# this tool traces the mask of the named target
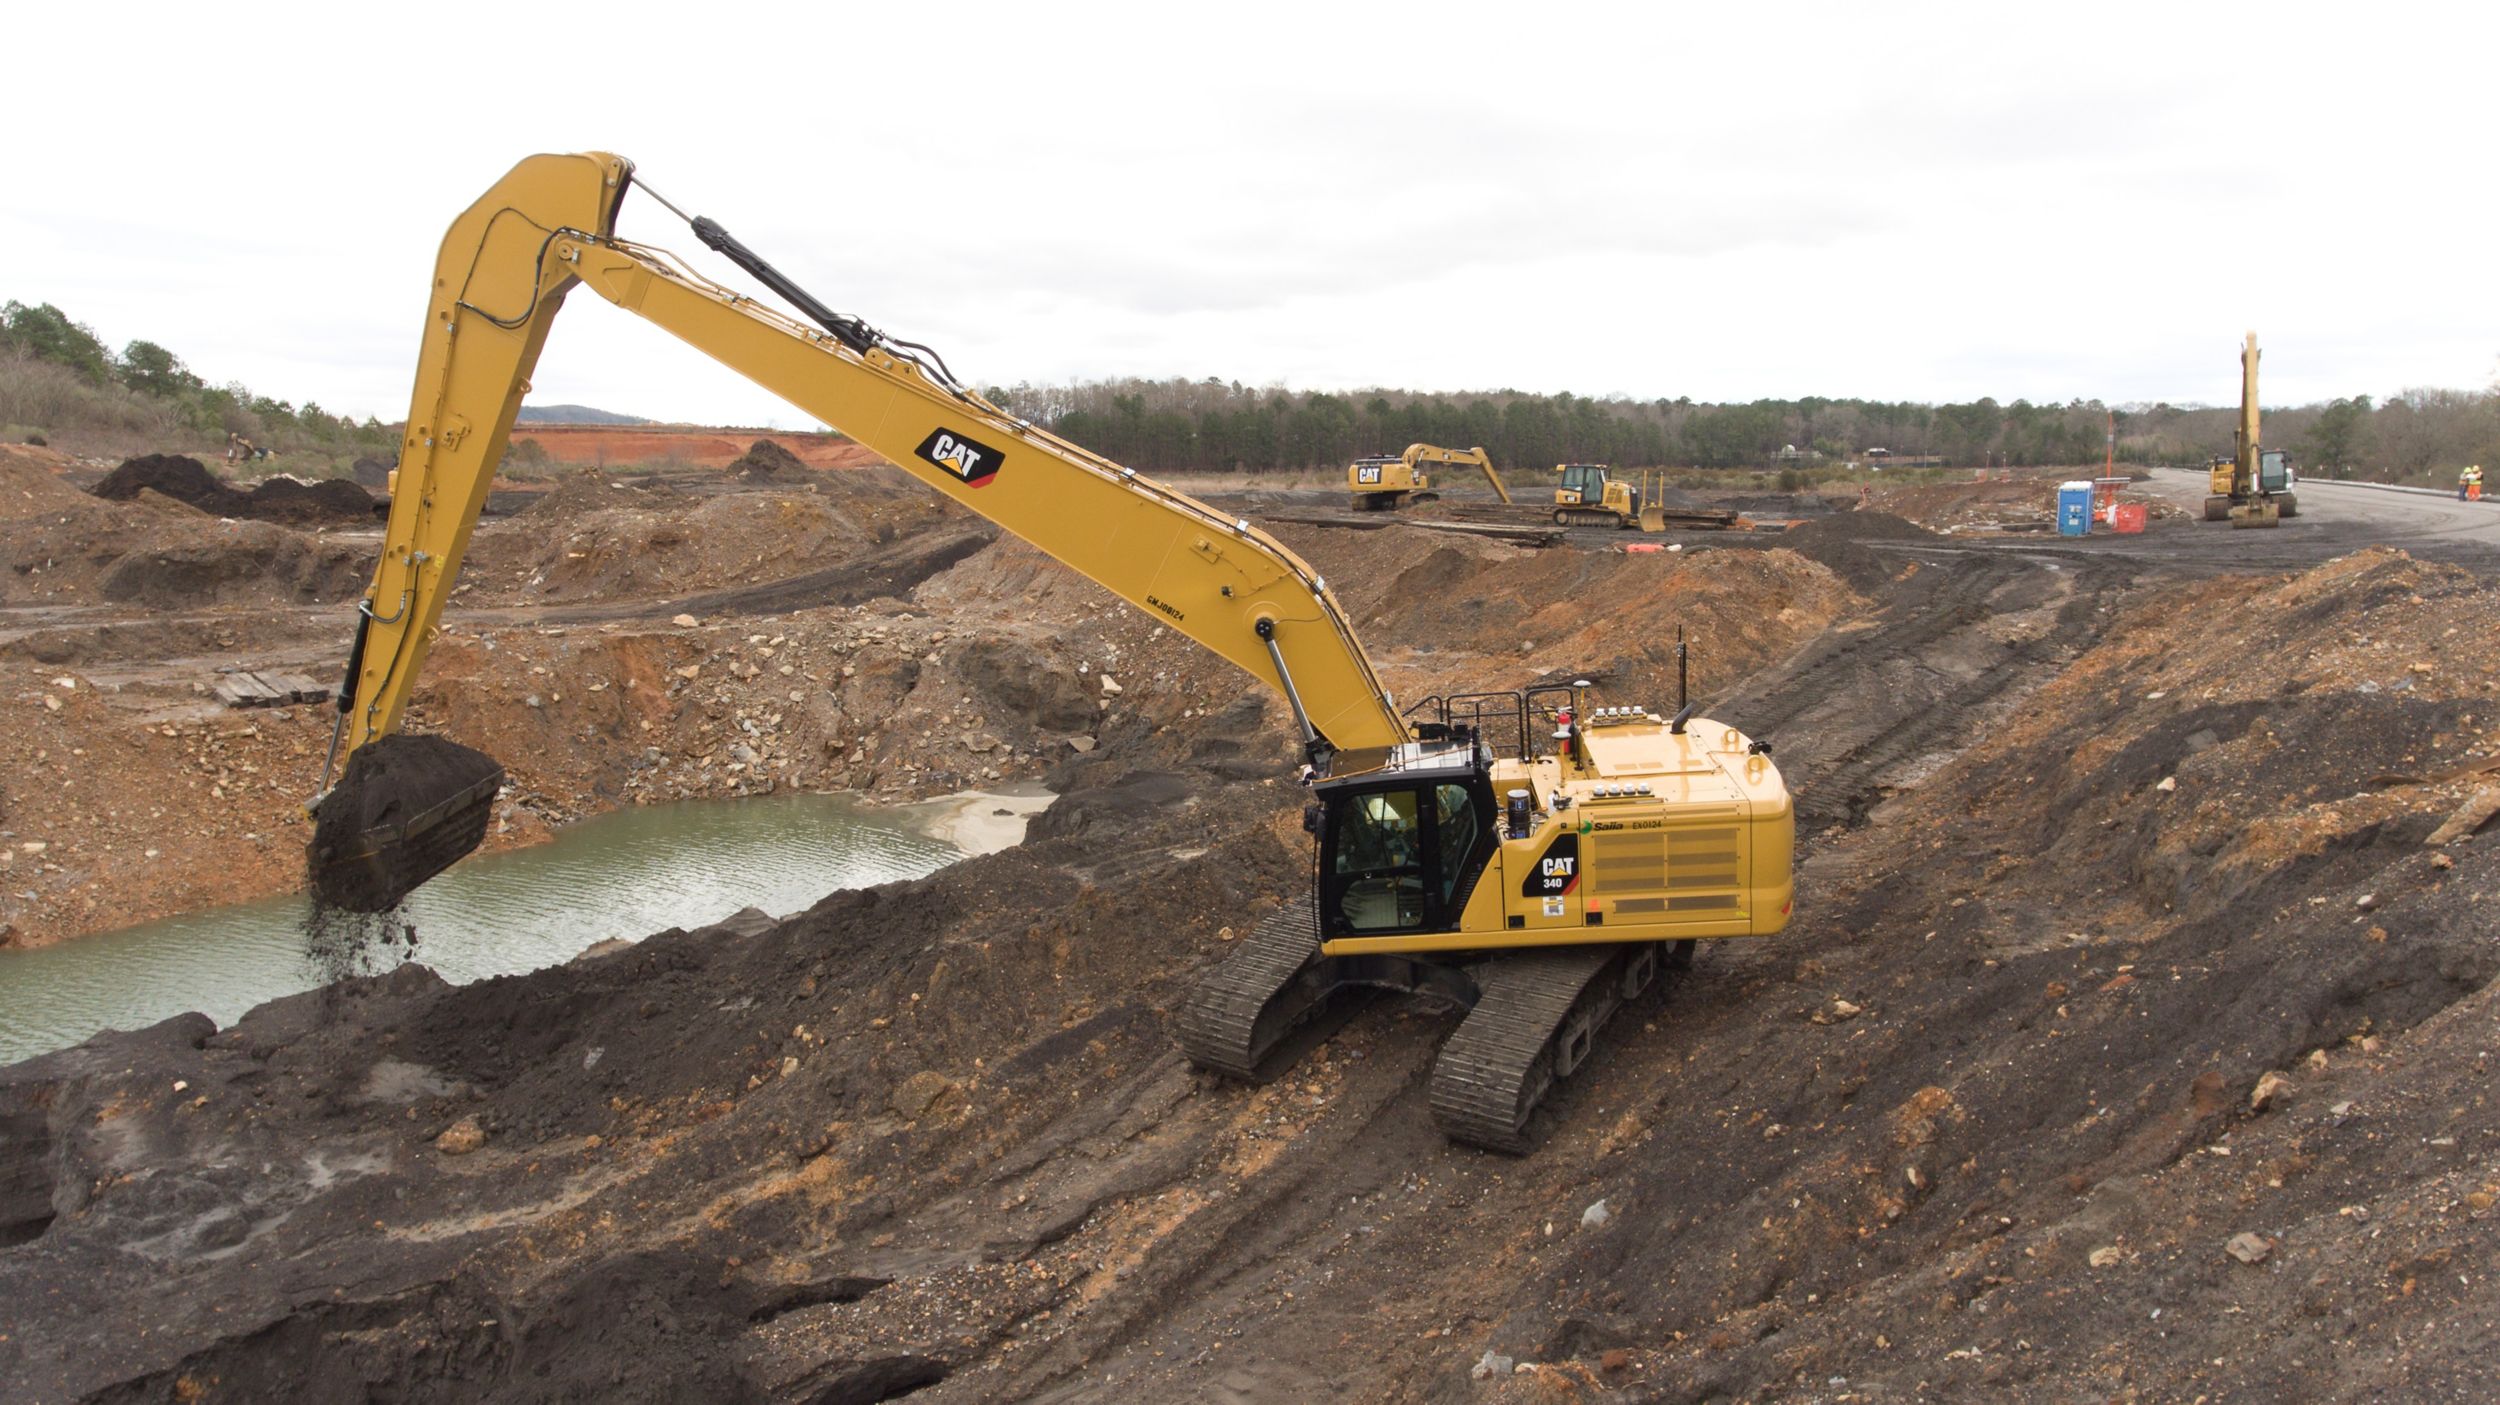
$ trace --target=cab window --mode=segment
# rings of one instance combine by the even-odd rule
[[[1338,913],[1350,930],[1387,930],[1414,926],[1421,921],[1424,890],[1424,839],[1414,790],[1371,792],[1345,801],[1334,830],[1331,869]]]
[[[1451,902],[1459,881],[1467,869],[1467,859],[1487,827],[1486,819],[1478,814],[1474,798],[1467,786],[1445,783],[1434,788],[1438,809],[1438,835],[1439,863],[1437,876],[1439,899],[1445,910]]]

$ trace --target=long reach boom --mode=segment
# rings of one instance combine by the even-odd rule
[[[698,235],[818,321],[813,327],[702,277],[660,252],[617,237],[614,221],[635,169],[624,157],[598,153],[528,157],[454,222],[441,247],[382,556],[342,692],[346,756],[397,729],[556,312],[577,284],[665,329],[1286,694],[1314,754],[1394,746],[1410,736],[1331,592],[1312,568],[1265,532],[1030,424],[957,383],[934,354],[828,310],[708,219],[691,221]]]

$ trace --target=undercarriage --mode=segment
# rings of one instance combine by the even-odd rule
[[[1294,1033],[1374,990],[1426,995],[1467,1012],[1440,1052],[1430,1077],[1434,1121],[1451,1139],[1514,1155],[1531,1149],[1530,1123],[1558,1080],[1572,1075],[1591,1052],[1597,1032],[1624,1003],[1642,993],[1663,969],[1690,966],[1694,942],[1610,944],[1458,959],[1405,955],[1325,956],[1312,904],[1308,899],[1287,904],[1262,922],[1241,949],[1200,980],[1177,1013],[1178,1040],[1193,1064],[1234,1078],[1260,1082],[1264,1065]]]

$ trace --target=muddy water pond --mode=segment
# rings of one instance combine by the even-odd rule
[[[914,806],[873,806],[847,795],[783,795],[627,809],[581,822],[537,847],[470,858],[424,886],[403,909],[417,936],[414,957],[457,983],[565,962],[596,942],[718,922],[746,906],[785,916],[836,890],[923,876],[961,858],[1018,842],[1025,817],[1048,803],[1046,794],[966,795]],[[306,898],[297,894],[212,909],[34,950],[0,952],[0,1064],[80,1043],[100,1030],[139,1028],[188,1011],[201,1011],[224,1026],[266,1000],[315,987],[325,974],[306,954]]]

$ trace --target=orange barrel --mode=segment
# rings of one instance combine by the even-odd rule
[[[2112,519],[2114,530],[2119,533],[2142,533],[2146,524],[2146,506],[2141,503],[2120,503],[2115,505]]]

